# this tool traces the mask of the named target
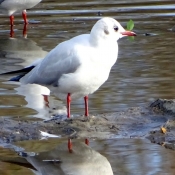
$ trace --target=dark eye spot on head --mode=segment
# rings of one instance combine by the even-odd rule
[[[116,31],[118,31],[118,26],[115,26],[114,29]]]
[[[106,29],[104,29],[104,32],[107,36],[109,33],[110,32]]]

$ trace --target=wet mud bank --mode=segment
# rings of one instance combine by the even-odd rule
[[[158,99],[149,106],[143,108],[137,107],[133,108],[129,108],[128,110],[119,112],[104,114],[92,115],[88,117],[83,116],[73,117],[69,119],[62,120],[59,118],[48,121],[21,119],[4,118],[0,117],[0,138],[1,142],[7,143],[26,140],[34,140],[43,139],[43,137],[47,137],[47,135],[43,136],[42,132],[48,133],[50,137],[56,137],[83,138],[100,138],[104,139],[111,138],[145,138],[150,140],[151,142],[159,144],[167,148],[175,149],[175,100]]]

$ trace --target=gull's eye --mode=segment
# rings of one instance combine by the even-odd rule
[[[118,31],[118,27],[116,25],[114,28],[115,31]]]

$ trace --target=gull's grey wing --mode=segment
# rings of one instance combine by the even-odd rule
[[[48,53],[48,54],[40,64],[36,66],[33,70],[24,76],[20,81],[23,83],[32,83],[44,85],[50,85],[57,86],[59,78],[64,74],[72,73],[76,71],[80,65],[81,64],[79,58],[77,48],[78,48],[78,44],[76,44],[76,39],[72,39],[64,42],[60,44]],[[78,39],[78,41],[80,40],[82,39]]]

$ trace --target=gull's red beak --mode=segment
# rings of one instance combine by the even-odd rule
[[[136,33],[135,33],[131,31],[125,31],[120,33],[123,35],[126,36],[136,36]]]

